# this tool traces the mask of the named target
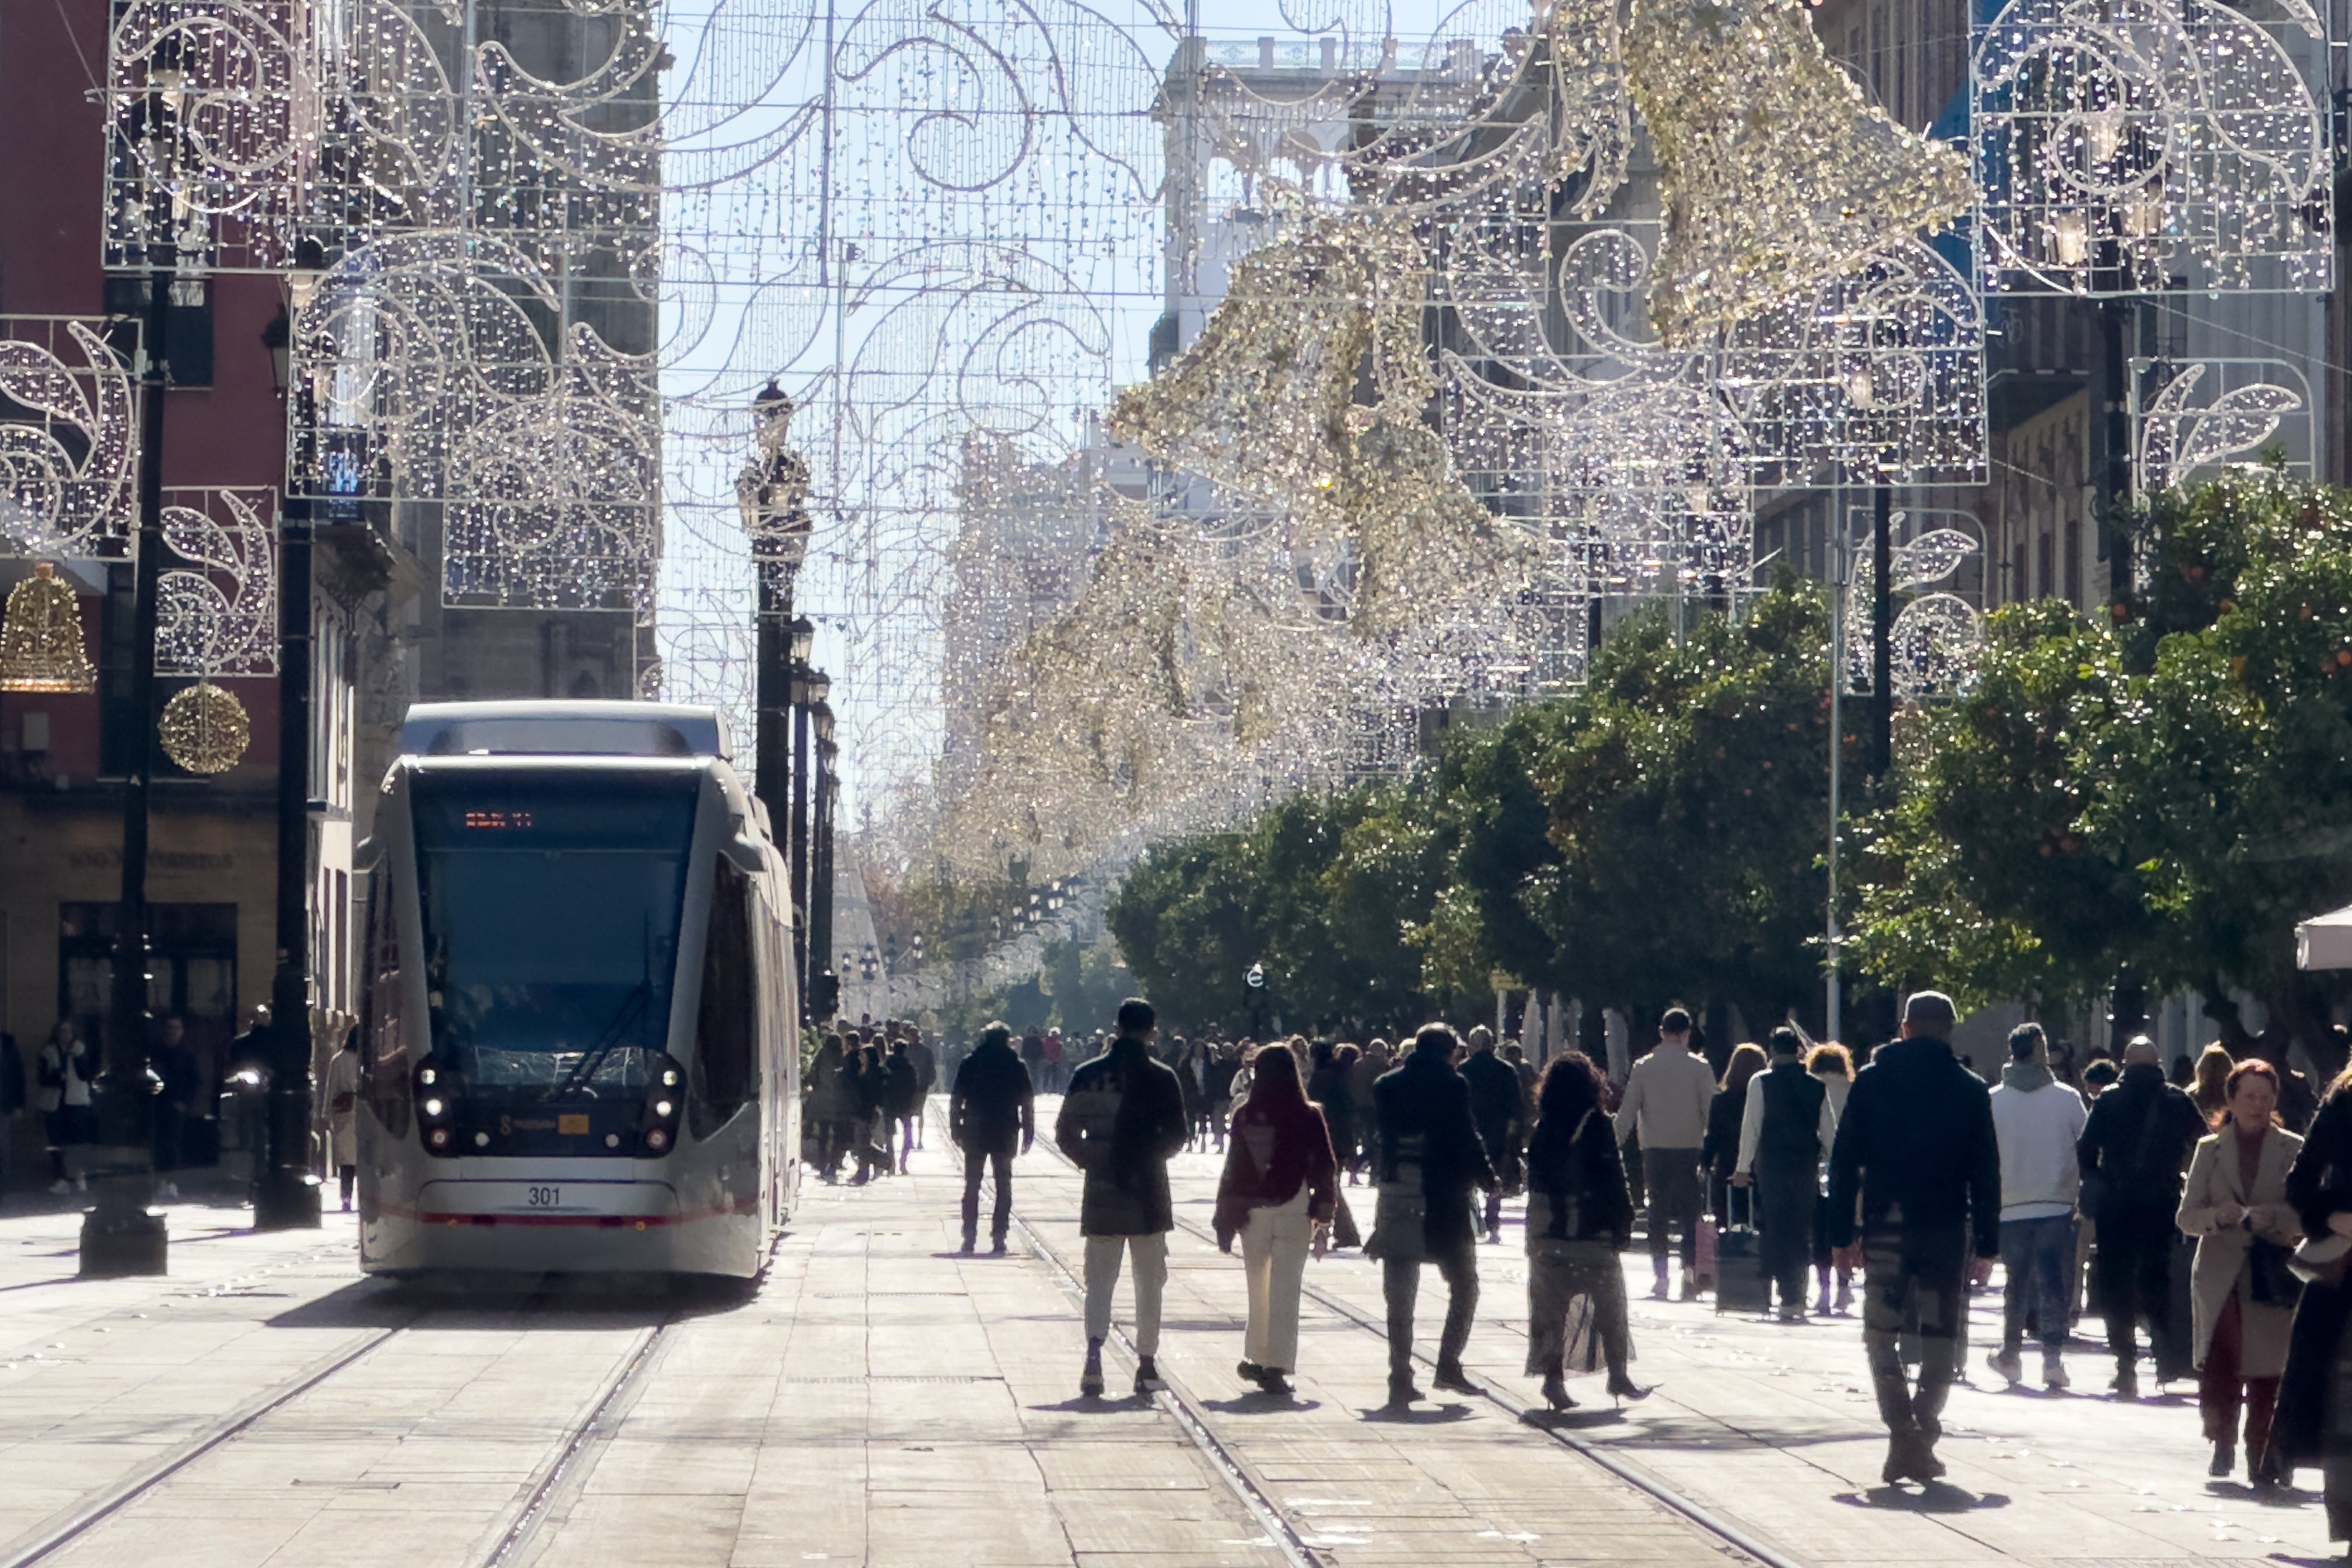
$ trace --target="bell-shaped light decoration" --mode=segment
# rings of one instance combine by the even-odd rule
[[[1800,0],[1635,0],[1626,46],[1629,79],[1656,150],[1667,220],[1652,302],[1653,323],[1669,347],[1695,347],[1731,322],[1749,318],[1852,269],[1891,239],[1938,226],[1972,206],[1976,195],[1967,161],[1865,103],[1856,84],[1828,58]]]
[[[0,623],[0,689],[22,692],[79,693],[96,689],[96,673],[87,655],[77,595],[69,585],[56,576],[51,563],[37,563],[34,575],[16,585],[9,595],[4,623]]]

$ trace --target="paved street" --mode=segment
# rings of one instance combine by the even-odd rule
[[[1183,1155],[1162,1361],[1177,1398],[1075,1398],[1082,1341],[1076,1289],[1037,1243],[1076,1266],[1076,1179],[1042,1149],[1019,1164],[1020,1211],[1034,1226],[1006,1260],[955,1258],[955,1171],[936,1146],[907,1178],[863,1189],[814,1187],[755,1293],[532,1289],[455,1300],[358,1279],[346,1218],[321,1234],[255,1237],[234,1230],[236,1210],[175,1207],[173,1278],[85,1284],[71,1278],[74,1215],[11,1215],[0,1232],[0,1564],[476,1564],[1168,1565],[1746,1561],[1732,1545],[1562,1440],[1588,1445],[1787,1561],[1805,1564],[2042,1563],[2075,1568],[2321,1561],[2328,1556],[2315,1498],[2259,1507],[2239,1485],[2207,1482],[2192,1396],[2116,1405],[2095,1342],[2074,1352],[2074,1395],[1994,1393],[1980,1361],[1994,1300],[1979,1300],[1975,1384],[1950,1409],[1950,1483],[1924,1494],[1885,1489],[1853,1319],[1791,1327],[1716,1316],[1709,1306],[1636,1302],[1637,1377],[1659,1392],[1621,1414],[1588,1382],[1571,1386],[1586,1405],[1554,1436],[1521,1422],[1524,1280],[1515,1237],[1483,1253],[1485,1300],[1469,1363],[1496,1395],[1383,1412],[1377,1275],[1352,1254],[1311,1266],[1297,1402],[1284,1406],[1235,1382],[1243,1299],[1238,1268],[1203,1237],[1217,1162]]]

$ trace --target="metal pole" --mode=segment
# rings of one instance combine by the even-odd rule
[[[309,897],[310,876],[309,797],[311,710],[311,580],[312,523],[307,514],[282,516],[280,533],[279,754],[277,801],[276,928],[277,963],[273,978],[267,1121],[267,1164],[255,1187],[255,1229],[317,1228],[320,1224],[320,1184],[310,1157],[312,1078]]]
[[[1873,722],[1870,772],[1874,777],[1883,776],[1891,764],[1891,732],[1894,706],[1891,639],[1893,612],[1891,516],[1892,488],[1881,483],[1874,492]]]
[[[759,596],[755,627],[755,795],[767,808],[771,835],[779,837],[786,826],[791,775],[786,740],[791,699],[788,660],[789,625],[793,616],[791,570],[780,561],[765,559],[756,561]],[[755,553],[772,546],[755,541]]]
[[[789,868],[794,913],[793,931],[795,971],[800,1004],[804,1015],[809,994],[809,716],[806,704],[796,700],[791,709],[793,752],[791,781]],[[804,671],[794,671],[795,685],[804,679]]]
[[[1831,628],[1829,732],[1829,835],[1827,861],[1825,1039],[1842,1041],[1842,952],[1837,908],[1843,744],[1842,695],[1845,680],[1845,624],[1848,561],[1847,523],[1843,504],[1843,490],[1832,490],[1832,514],[1830,530],[1831,572]]]
[[[94,1207],[85,1215],[79,1238],[79,1274],[89,1278],[166,1273],[168,1245],[164,1219],[148,1207],[153,1192],[153,1142],[159,1082],[149,1068],[146,879],[151,777],[156,749],[154,689],[165,405],[168,374],[163,353],[174,255],[169,244],[151,244],[148,300],[141,348],[142,403],[137,489],[131,660],[124,705],[131,718],[125,755],[121,881],[108,1021],[101,1044],[101,1070],[93,1087],[93,1113],[98,1125]]]
[[[816,971],[832,970],[834,931],[834,840],[833,825],[836,791],[835,770],[837,752],[834,742],[828,740],[817,745],[813,868],[810,900],[809,945]]]

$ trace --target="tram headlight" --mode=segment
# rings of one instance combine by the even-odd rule
[[[427,1142],[432,1148],[439,1150],[447,1148],[450,1142],[451,1135],[447,1128],[434,1128],[427,1133]]]
[[[452,1157],[458,1152],[457,1123],[463,1082],[444,1072],[435,1061],[421,1062],[415,1069],[415,1107],[427,1152]]]
[[[683,1097],[677,1090],[684,1079],[684,1068],[673,1058],[665,1056],[656,1058],[651,1076],[656,1088],[644,1101],[637,1152],[642,1156],[662,1157],[674,1149],[678,1140]]]
[[[670,1100],[665,1100],[656,1102],[654,1109],[656,1117],[665,1120],[670,1119],[675,1108]]]
[[[446,1108],[444,1103],[439,1098],[428,1098],[423,1102],[422,1109],[423,1114],[428,1118],[438,1118],[443,1114]]]
[[[665,1128],[656,1127],[646,1132],[646,1141],[648,1148],[658,1153],[667,1149],[670,1140],[670,1135]]]

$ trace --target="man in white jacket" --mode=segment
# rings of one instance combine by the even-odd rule
[[[2087,1115],[2074,1089],[2056,1081],[2050,1068],[2047,1037],[2040,1025],[2027,1022],[2010,1033],[2011,1063],[1990,1097],[2001,1167],[2000,1247],[2006,1283],[2003,1343],[1988,1363],[2012,1386],[2022,1378],[2021,1349],[2028,1311],[2037,1310],[2045,1386],[2054,1390],[2068,1386],[2062,1352],[2070,1330],[2074,1237],[2081,1184],[2077,1146]]]
[[[1639,1132],[1648,1204],[1648,1241],[1654,1271],[1654,1300],[1667,1298],[1669,1235],[1673,1224],[1681,1225],[1682,1300],[1690,1300],[1696,1295],[1696,1262],[1702,1191],[1699,1174],[1699,1155],[1717,1085],[1707,1063],[1690,1050],[1691,1017],[1685,1008],[1670,1007],[1660,1020],[1661,1037],[1653,1050],[1633,1065],[1616,1119],[1616,1131],[1621,1143]]]

